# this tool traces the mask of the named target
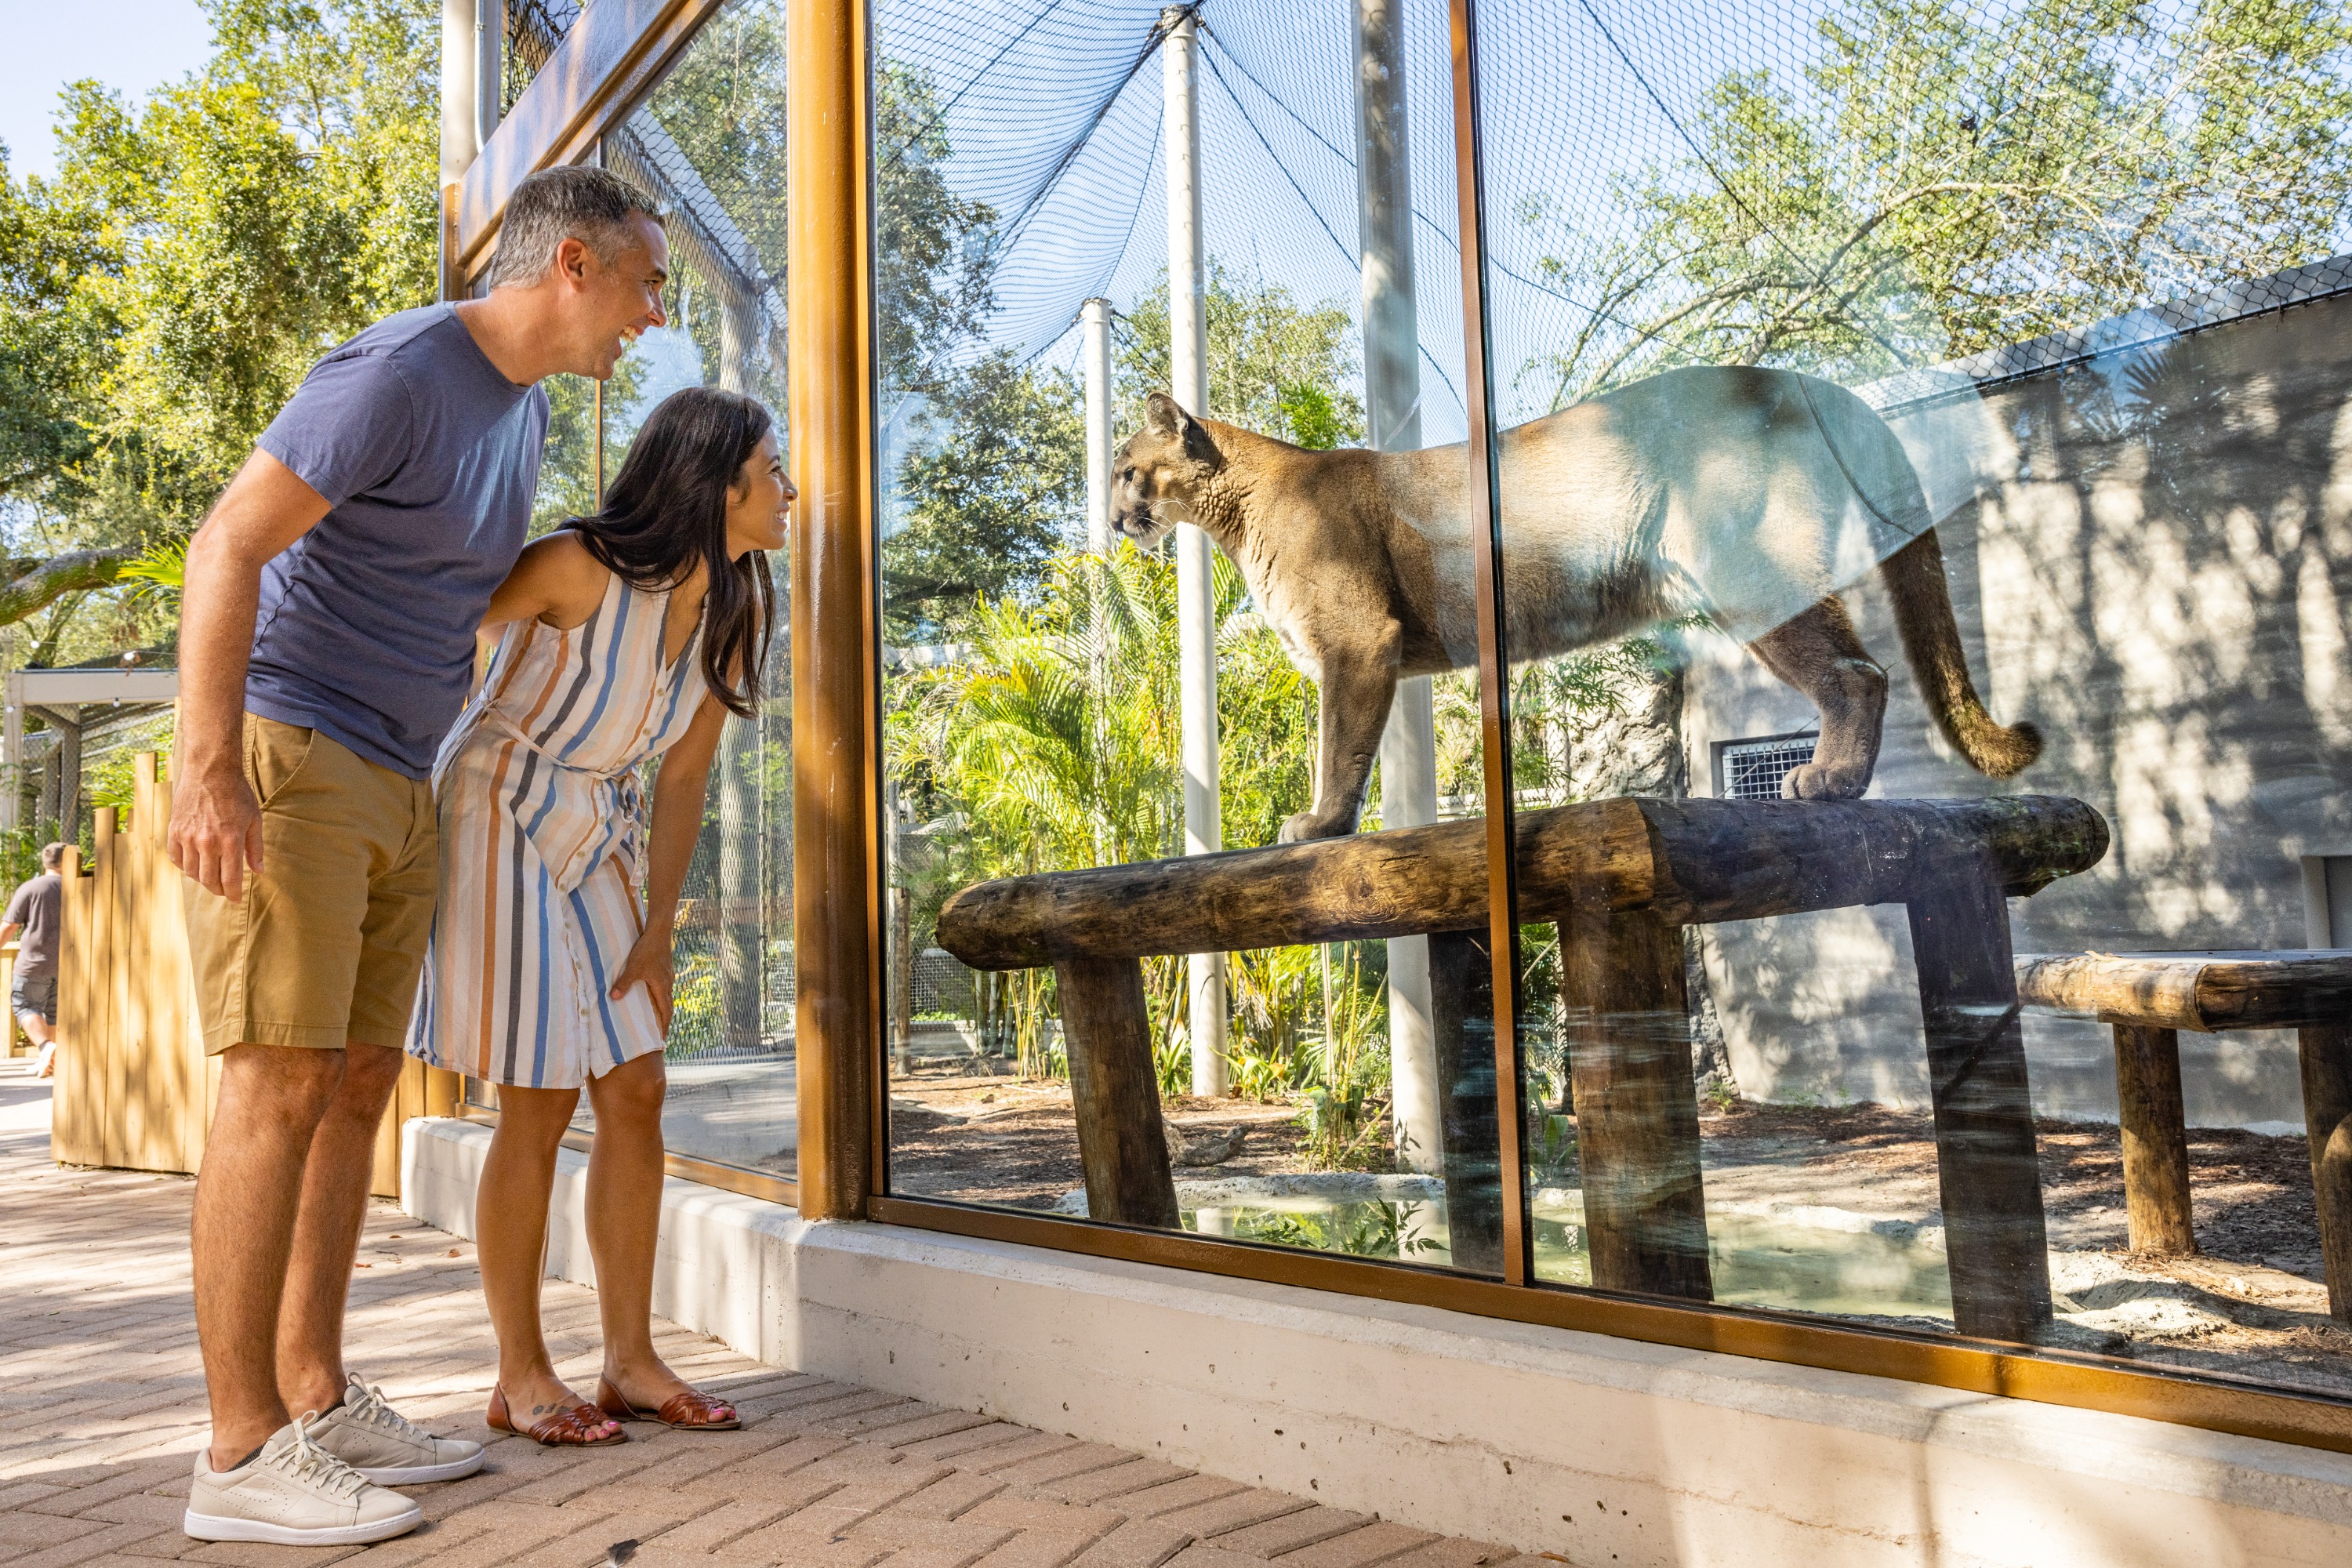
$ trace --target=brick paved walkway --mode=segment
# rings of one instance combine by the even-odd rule
[[[666,1325],[658,1340],[672,1366],[738,1403],[747,1420],[740,1433],[690,1436],[633,1425],[630,1443],[601,1451],[553,1451],[488,1433],[479,1420],[494,1361],[470,1247],[380,1205],[371,1214],[352,1296],[352,1363],[415,1419],[493,1444],[485,1472],[461,1482],[414,1489],[428,1522],[411,1535],[365,1551],[371,1568],[414,1562],[463,1568],[569,1568],[626,1562],[637,1568],[1465,1568],[1481,1563],[1538,1568],[1505,1549],[1446,1539],[1063,1436],[761,1365],[705,1337]],[[47,1099],[19,1061],[0,1061],[0,1568],[152,1563],[161,1557],[245,1565],[323,1563],[361,1551],[195,1543],[177,1530],[205,1414],[187,1284],[185,1230],[192,1183],[183,1177],[58,1168],[48,1160]],[[598,1362],[593,1291],[551,1280],[546,1300],[550,1343],[572,1386],[588,1387]]]

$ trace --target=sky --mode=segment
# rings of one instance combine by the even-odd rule
[[[70,81],[91,76],[134,100],[201,67],[210,53],[210,25],[194,0],[0,0],[0,36],[8,38],[6,64],[0,64],[0,142],[6,144],[11,174],[54,174],[53,120],[61,89]]]

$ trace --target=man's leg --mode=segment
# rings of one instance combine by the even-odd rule
[[[285,1279],[285,1298],[277,1325],[276,1378],[288,1412],[326,1411],[342,1396],[346,1378],[341,1352],[346,1298],[365,1213],[378,1129],[405,1058],[396,1048],[352,1041],[341,1054],[346,1064],[341,1082],[321,1115],[300,1180],[300,1199]]]
[[[41,1013],[29,1009],[16,1013],[17,1022],[28,1037],[38,1048],[36,1069],[36,1077],[47,1077],[52,1073],[56,1048],[56,1034],[54,1026]]]
[[[221,1471],[242,1461],[290,1419],[279,1397],[276,1356],[280,1305],[303,1186],[305,1164],[322,1118],[334,1100],[346,1069],[342,1051],[246,1044],[225,1051],[217,1106],[195,1194],[192,1242],[194,1301],[213,1422],[209,1466]]]

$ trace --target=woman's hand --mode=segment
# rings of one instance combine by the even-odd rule
[[[615,976],[609,994],[613,1000],[621,1000],[631,987],[643,983],[647,988],[662,1031],[667,1036],[673,1012],[674,970],[674,931],[667,924],[650,924],[634,944]]]

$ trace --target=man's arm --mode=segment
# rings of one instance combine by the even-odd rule
[[[23,928],[20,924],[13,922],[0,923],[0,946],[4,946],[8,942],[14,940]]]
[[[257,449],[241,468],[190,544],[186,558],[180,644],[180,710],[168,849],[173,863],[212,892],[233,900],[243,897],[246,869],[263,868],[259,808],[243,773],[242,740],[246,682],[263,566],[325,517],[329,502],[270,454]]]

